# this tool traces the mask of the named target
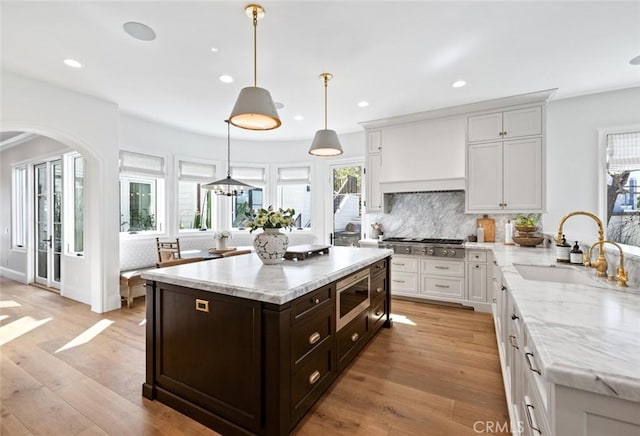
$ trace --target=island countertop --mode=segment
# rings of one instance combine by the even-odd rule
[[[377,261],[392,255],[393,251],[388,249],[343,247],[331,247],[328,254],[316,256],[300,261],[285,260],[281,265],[263,265],[255,253],[213,260],[180,265],[143,272],[142,278],[165,283],[280,305],[288,302],[326,284],[330,283]]]
[[[554,249],[516,247],[499,244],[467,244],[467,249],[489,249],[493,251],[497,265],[502,269],[503,279],[511,294],[542,363],[544,376],[550,382],[633,401],[640,403],[640,290],[630,288],[616,288],[615,283],[593,279],[594,286],[528,280],[524,279],[513,265],[520,264],[549,266],[556,264]],[[576,269],[593,278],[595,271],[575,265]]]

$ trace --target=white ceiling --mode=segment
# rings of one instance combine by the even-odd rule
[[[270,90],[275,101],[284,103],[281,128],[268,132],[233,131],[235,137],[253,140],[283,140],[310,138],[323,124],[323,88],[318,75],[327,70],[335,75],[329,86],[329,127],[341,134],[360,130],[359,122],[559,87],[554,99],[640,85],[640,66],[629,65],[630,58],[640,55],[640,2],[539,2],[299,1],[262,1],[267,13],[258,25],[258,85]],[[244,14],[244,1],[33,2],[1,1],[2,67],[7,69],[117,103],[124,112],[198,132],[226,136],[225,123],[240,89],[252,83],[252,23]],[[122,31],[123,22],[140,21],[154,28],[158,38],[152,42],[136,41]],[[68,68],[61,61],[73,57],[85,66],[81,69]],[[237,80],[229,86],[217,80],[220,74],[230,74]],[[469,84],[457,90],[449,85],[460,78]],[[371,102],[367,109],[355,106],[361,99]],[[302,122],[292,119],[297,113],[306,117]]]

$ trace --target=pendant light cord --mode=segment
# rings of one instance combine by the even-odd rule
[[[324,85],[325,109],[324,113],[325,123],[325,130],[327,130],[327,93],[328,81],[328,77],[326,76],[325,75],[323,79],[324,81]]]
[[[228,162],[227,173],[227,177],[230,178],[230,124],[229,120],[225,120],[226,124],[227,122],[228,132]]]
[[[254,87],[257,87],[257,33],[258,15],[258,11],[257,7],[253,6],[253,21],[254,39]]]

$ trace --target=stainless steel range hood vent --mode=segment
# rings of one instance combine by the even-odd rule
[[[438,179],[390,182],[381,182],[380,185],[381,192],[384,194],[399,193],[434,192],[453,191],[465,191],[465,178],[450,178],[448,179]]]

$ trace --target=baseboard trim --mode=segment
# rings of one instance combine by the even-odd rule
[[[0,276],[19,282],[24,284],[28,284],[27,281],[26,274],[22,272],[11,269],[4,267],[0,267]]]

